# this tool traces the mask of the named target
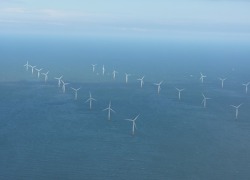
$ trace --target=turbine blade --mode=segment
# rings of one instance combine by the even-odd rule
[[[236,107],[238,108],[244,103],[241,103],[241,104]]]
[[[139,113],[134,119],[134,121],[138,119],[137,118],[141,115]]]

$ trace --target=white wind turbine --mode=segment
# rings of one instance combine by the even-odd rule
[[[115,113],[115,112],[111,107],[111,101],[109,102],[109,106],[105,109],[102,110],[105,111],[107,110],[108,112],[108,120],[110,120],[111,116],[111,111]]]
[[[37,70],[38,79],[40,77],[40,73],[43,69],[44,68],[39,69],[35,68],[36,72]]]
[[[159,95],[161,88],[161,84],[164,82],[162,81],[158,83],[155,83],[153,84],[157,86],[157,92]]]
[[[248,90],[248,86],[250,83],[250,82],[245,83],[244,85],[244,83],[241,85],[245,86],[245,91],[247,95]]]
[[[27,63],[23,66],[26,67],[26,71],[28,71],[29,66],[30,66],[28,62],[27,60]]]
[[[105,68],[103,64],[102,69],[102,73],[104,76],[105,72]]]
[[[78,92],[81,88],[76,89],[71,87],[72,91],[73,90],[75,94],[75,100],[77,100],[78,94]]]
[[[66,90],[66,87],[64,87],[70,83],[66,83],[62,80],[61,79],[62,85],[62,89],[64,94]]]
[[[29,65],[30,68],[31,66],[31,71],[33,75],[34,69],[36,66]]]
[[[178,90],[178,95],[179,101],[181,98],[181,92],[185,90],[186,89],[180,89],[176,88],[177,92]]]
[[[130,74],[125,73],[125,82],[128,83],[128,77],[132,75]]]
[[[224,85],[224,81],[228,78],[219,78],[219,79],[221,82],[221,86],[223,89]]]
[[[144,84],[144,75],[142,78],[136,79],[140,81],[140,85],[142,89],[142,85]]]
[[[63,76],[59,77],[60,78],[55,77],[54,79],[58,80],[58,87],[62,86],[61,85],[61,81],[63,77]]]
[[[207,77],[201,73],[199,74],[201,75],[200,78],[202,84],[204,82],[204,78]]]
[[[46,83],[48,79],[48,75],[49,71],[45,73],[40,73],[45,76],[45,83]]]
[[[115,80],[116,79],[116,75],[118,72],[114,70],[112,74],[113,74],[113,79]]]
[[[92,101],[96,101],[96,99],[92,98],[91,92],[89,92],[89,97],[86,101],[86,103],[89,102],[90,111],[92,108]],[[109,116],[110,116],[110,115],[109,114]]]
[[[95,72],[95,66],[98,64],[92,64],[92,71]]]
[[[133,122],[132,123],[132,133],[134,136],[135,131],[135,127],[137,129],[135,121],[136,121],[139,116],[138,114],[134,119],[125,119],[125,120]]]
[[[239,107],[244,103],[241,103],[241,104],[237,106],[232,105],[230,105],[236,109],[236,111],[235,118],[238,119]]]
[[[205,96],[202,92],[203,99],[201,103],[202,104],[204,105],[204,108],[206,108],[206,100],[211,99],[212,98],[205,97]]]

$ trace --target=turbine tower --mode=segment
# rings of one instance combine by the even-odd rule
[[[108,120],[112,119],[111,118],[111,111],[115,113],[115,112],[111,107],[111,101],[109,102],[109,106],[105,109],[102,110],[105,111],[107,110],[108,112]]]
[[[236,106],[234,105],[230,105],[235,108],[236,112],[235,113],[235,119],[238,119],[239,107],[244,103],[239,104],[241,105]]]
[[[201,103],[202,104],[204,105],[204,108],[206,108],[206,100],[211,99],[212,98],[205,97],[205,96],[202,92],[203,99]]]
[[[62,75],[61,77],[57,78],[58,77],[53,78],[58,80],[58,87],[62,86],[61,85],[61,81],[63,77]]]
[[[135,127],[137,129],[135,121],[136,121],[139,116],[138,114],[134,119],[125,119],[125,120],[133,122],[132,123],[132,135],[134,135],[135,131]]]
[[[245,86],[245,91],[247,95],[248,90],[248,86],[250,83],[250,82],[245,83],[244,85],[244,83],[241,85]]]
[[[86,101],[86,103],[89,102],[89,107],[91,111],[92,108],[92,101],[96,101],[96,99],[92,98],[91,92],[89,92],[89,97]]]
[[[116,75],[118,72],[114,70],[112,74],[113,74],[113,79],[115,80],[116,79]]]
[[[66,85],[67,85],[70,83],[66,83],[62,80],[61,79],[63,93],[65,93],[66,89]]]
[[[92,71],[95,72],[95,66],[98,64],[92,64]]]
[[[177,92],[178,90],[178,95],[179,101],[181,98],[181,92],[185,90],[186,89],[180,89],[176,88]]]
[[[162,81],[158,83],[155,83],[153,84],[157,86],[157,92],[159,95],[161,88],[161,84],[164,82]]]
[[[43,74],[45,77],[45,83],[46,83],[48,79],[48,75],[49,71],[46,73],[40,73]]]
[[[125,82],[128,83],[128,77],[132,75],[130,74],[125,73]]]
[[[75,94],[75,100],[77,100],[78,94],[78,92],[81,88],[76,89],[71,87],[72,91],[73,90]]]
[[[201,73],[199,74],[201,75],[200,78],[202,84],[204,82],[204,78],[207,77]]]
[[[143,77],[136,80],[140,81],[140,86],[142,89],[142,87],[144,83],[144,75]]]
[[[221,86],[223,89],[224,85],[224,81],[228,78],[219,78],[220,81],[221,79]]]
[[[40,69],[35,68],[35,70],[36,70],[38,74],[38,79],[40,76],[40,71],[44,70],[42,68]]]
[[[27,60],[27,62],[24,66],[26,69],[27,72],[29,67],[30,66]]]

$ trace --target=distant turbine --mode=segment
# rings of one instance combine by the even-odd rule
[[[128,77],[132,75],[130,74],[125,73],[125,82],[128,83]]]
[[[31,71],[33,75],[34,69],[36,66],[33,66],[29,65],[30,68],[31,66]]]
[[[200,79],[202,83],[204,82],[204,78],[207,77],[201,73],[199,74],[201,75]]]
[[[92,98],[91,92],[89,92],[89,97],[86,101],[86,103],[89,102],[90,111],[92,108],[92,101],[96,101],[96,99]]]
[[[108,110],[108,120],[110,120],[111,116],[111,111],[115,113],[116,112],[112,109],[111,108],[111,101],[109,102],[109,106],[105,109],[102,110],[104,111]]]
[[[250,82],[246,82],[248,83],[243,84],[245,83],[241,84],[246,87],[245,88],[246,93],[247,95],[248,90],[248,86],[250,83]]]
[[[61,79],[64,77],[62,76],[58,78],[57,77],[53,78],[58,80],[58,87],[60,87],[61,83]]]
[[[40,71],[43,70],[42,68],[40,69],[35,68],[35,70],[36,70],[38,74],[38,79],[40,76]]]
[[[30,66],[28,62],[27,60],[27,62],[24,66],[26,67],[26,71],[28,71],[29,66]]]
[[[95,72],[95,66],[98,64],[92,64],[92,71]]]
[[[45,83],[46,83],[48,79],[48,75],[49,71],[46,73],[40,73],[43,74],[45,77]]]
[[[162,81],[158,83],[155,83],[153,84],[157,86],[157,92],[159,95],[161,88],[161,84],[164,82]]]
[[[62,80],[61,79],[63,93],[65,93],[66,89],[65,86],[69,84],[70,83],[66,83]]]
[[[105,73],[105,68],[103,64],[102,71],[103,76]]]
[[[134,136],[135,131],[135,127],[137,129],[135,121],[136,121],[139,116],[138,114],[134,119],[124,119],[130,121],[133,123],[132,126],[132,133]]]
[[[240,106],[244,103],[241,103],[241,104],[237,106],[232,105],[230,105],[236,109],[236,113],[235,118],[238,119],[238,115],[239,111],[238,111]]]
[[[118,72],[114,70],[112,74],[113,74],[113,79],[115,80],[116,79],[116,75]]]
[[[204,97],[206,96],[202,93],[203,99],[201,104],[205,105],[204,106],[205,109],[206,107],[206,100],[211,99],[211,98]]]
[[[144,84],[144,75],[142,78],[136,79],[140,81],[140,85],[142,89],[142,85]]]
[[[224,85],[224,81],[228,78],[219,78],[220,81],[221,79],[221,86],[223,89]]]
[[[178,90],[178,95],[179,101],[181,98],[181,92],[186,89],[180,89],[176,88],[177,92]]]
[[[77,100],[78,94],[78,92],[81,88],[76,89],[71,87],[72,91],[73,90],[75,94],[75,100]]]

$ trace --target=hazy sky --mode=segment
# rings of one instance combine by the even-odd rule
[[[134,35],[146,34],[155,35],[182,34],[180,35],[191,34],[225,34],[248,35],[250,32],[250,0],[171,0],[135,0],[131,1],[111,0],[58,0],[44,0],[40,1],[34,0],[0,0],[0,33],[26,33],[51,34],[55,33],[68,34],[111,34]]]

